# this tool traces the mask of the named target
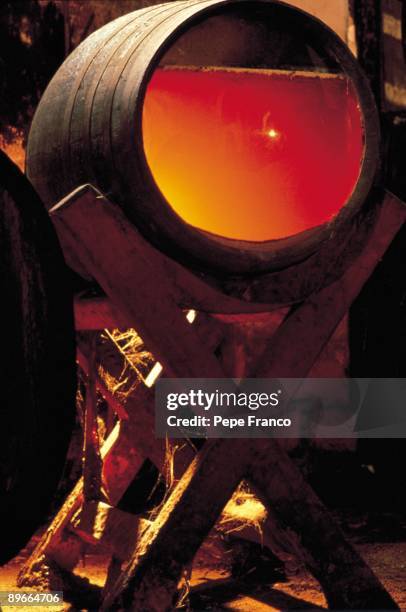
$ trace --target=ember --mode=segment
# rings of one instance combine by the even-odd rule
[[[144,145],[148,162],[156,182],[172,208],[187,222],[196,227],[229,238],[258,241],[282,238],[325,223],[334,216],[347,201],[357,181],[363,154],[362,120],[353,86],[343,75],[316,72],[223,68],[197,69],[171,66],[157,69],[150,81],[144,103],[143,126]]]

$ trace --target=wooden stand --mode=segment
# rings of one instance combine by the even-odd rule
[[[108,543],[115,556],[122,559],[129,553],[129,563],[106,590],[103,609],[119,608],[160,612],[173,609],[179,580],[242,479],[247,480],[268,509],[269,532],[276,531],[289,550],[300,557],[321,585],[330,607],[345,609],[397,609],[396,605],[365,562],[347,542],[340,530],[278,441],[274,440],[216,440],[207,442],[196,455],[188,445],[179,453],[176,470],[179,481],[154,521],[139,530],[133,520],[131,551],[123,551],[119,543],[112,544],[111,528],[95,530],[96,517],[111,515],[101,503],[85,504],[82,514],[88,537]],[[107,327],[117,319],[137,330],[168,376],[184,378],[231,378],[236,372],[223,369],[228,360],[219,361],[212,352],[219,342],[219,331],[214,320],[206,327],[211,333],[199,334],[199,327],[186,322],[182,307],[228,315],[267,312],[276,307],[269,304],[250,303],[226,296],[151,247],[127,220],[121,210],[90,186],[84,186],[58,205],[51,212],[68,264],[96,281],[109,299],[92,305],[98,314],[98,325]],[[342,276],[294,308],[269,340],[264,351],[257,356],[251,352],[244,374],[259,377],[305,377],[406,218],[406,207],[393,196],[387,193],[363,251],[357,255]],[[116,440],[107,440],[100,453],[105,463],[131,448],[133,452],[127,469],[105,484],[110,506],[115,505],[147,456],[162,470],[165,448],[153,433],[153,391],[145,386],[140,387],[123,408],[97,378],[94,382],[120,418],[120,432]],[[29,585],[35,568],[50,559],[71,570],[78,560],[84,534],[78,519],[83,501],[83,480],[76,487],[20,575],[20,585]],[[77,321],[89,320],[89,304],[83,307],[77,305]],[[86,371],[86,358],[79,358]]]

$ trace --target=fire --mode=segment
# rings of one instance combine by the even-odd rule
[[[257,241],[282,238],[324,223],[331,219],[347,201],[358,179],[363,152],[362,120],[353,87],[343,75],[273,70],[165,67],[157,69],[149,84],[144,102],[143,135],[146,157],[157,185],[174,211],[188,223],[201,229],[230,238]]]

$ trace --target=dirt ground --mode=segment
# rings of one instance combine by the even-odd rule
[[[203,554],[193,570],[190,586],[190,597],[191,607],[183,609],[196,611],[213,610],[228,610],[250,612],[267,612],[285,610],[313,610],[326,609],[326,602],[316,581],[301,568],[287,568],[286,579],[266,584],[267,580],[261,580],[262,584],[258,585],[251,581],[230,579],[229,571],[217,563],[206,564]],[[396,601],[401,610],[406,610],[406,542],[395,543],[365,543],[355,545]],[[79,575],[88,578],[91,584],[102,588],[105,579],[108,558],[91,555],[87,555],[75,572]],[[28,552],[24,552],[0,570],[0,591],[16,590],[16,576]],[[92,610],[98,607],[84,607],[66,602],[63,610]],[[57,607],[36,607],[35,610],[61,610]],[[24,610],[29,608],[21,607],[17,608],[3,607],[2,610]]]

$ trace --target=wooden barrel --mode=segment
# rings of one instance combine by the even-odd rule
[[[0,151],[0,164],[1,246],[2,344],[1,395],[0,496],[0,563],[4,563],[16,554],[32,535],[45,521],[63,469],[75,417],[76,370],[72,296],[66,276],[66,269],[57,238],[43,204],[26,178],[4,153]]]
[[[187,0],[152,6],[118,18],[88,37],[67,59],[50,83],[38,107],[30,132],[27,153],[27,174],[48,208],[81,184],[90,182],[123,207],[130,219],[154,245],[182,263],[221,275],[250,275],[282,269],[307,258],[357,214],[376,180],[379,154],[379,130],[376,110],[367,80],[344,43],[320,21],[291,6],[267,0]],[[181,207],[175,189],[183,194]]]

